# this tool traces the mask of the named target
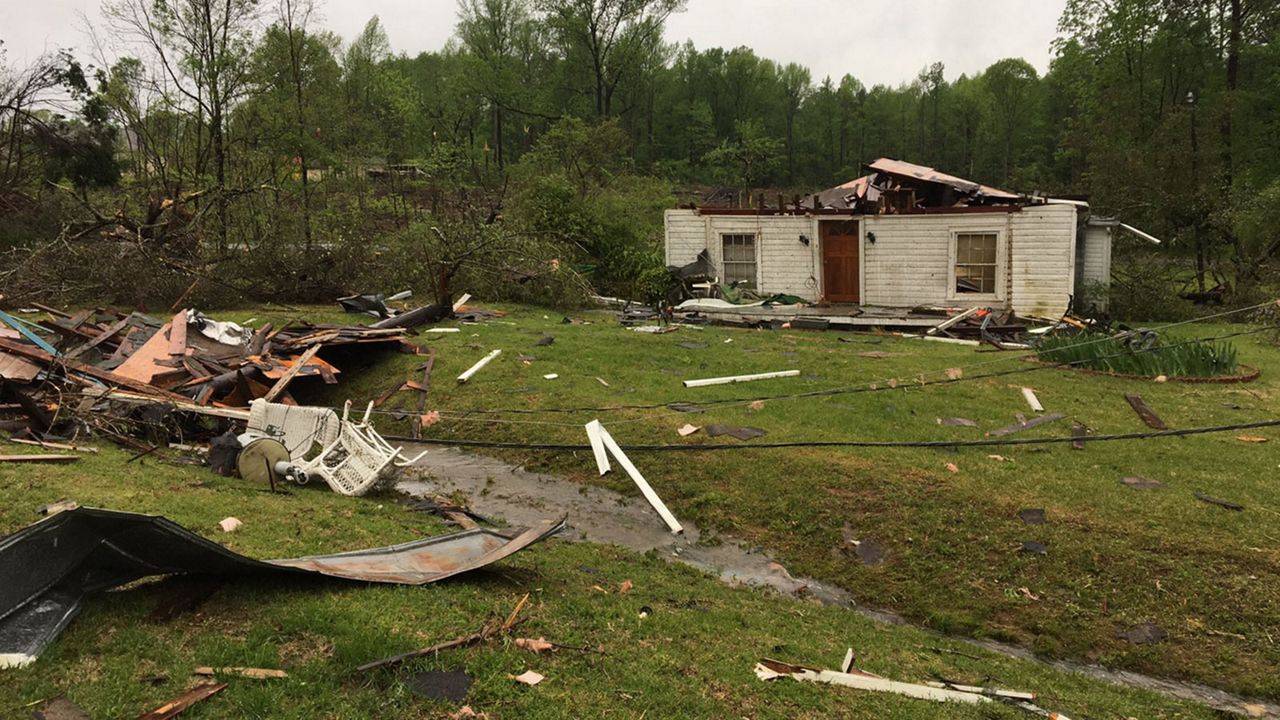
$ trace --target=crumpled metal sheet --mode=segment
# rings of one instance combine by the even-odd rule
[[[184,573],[222,575],[275,573],[320,575],[354,581],[416,585],[426,584],[489,565],[563,529],[566,516],[527,529],[503,530],[479,528],[392,546],[327,555],[265,561],[245,557],[159,516],[82,507],[62,512],[0,540],[0,667],[23,666],[33,661],[73,618],[85,596],[148,576]]]

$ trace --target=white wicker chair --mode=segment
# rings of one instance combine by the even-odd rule
[[[368,424],[372,403],[367,408],[360,423],[349,420],[350,401],[345,404],[342,419],[327,408],[300,407],[269,403],[260,399],[252,402],[247,433],[256,436],[273,437],[281,441],[289,451],[292,464],[308,476],[319,476],[336,492],[346,495],[362,495],[375,485],[391,467],[404,467],[420,459],[425,452],[411,459],[403,458],[400,447],[393,447]]]

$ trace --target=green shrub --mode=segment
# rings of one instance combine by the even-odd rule
[[[1180,377],[1214,377],[1232,373],[1237,367],[1237,351],[1232,343],[1220,342],[1191,341],[1162,344],[1152,335],[1130,333],[1111,337],[1101,336],[1089,336],[1047,337],[1034,348],[1038,357],[1043,361],[1126,375]]]

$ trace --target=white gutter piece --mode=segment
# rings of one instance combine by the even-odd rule
[[[743,382],[768,379],[799,376],[800,370],[783,371],[744,375],[692,380],[683,381],[683,386],[687,388]]]
[[[585,427],[597,465],[599,473],[602,477],[612,469],[602,439],[602,427],[597,418],[586,424]]]
[[[457,377],[457,382],[460,384],[465,383],[477,372],[495,358],[503,352],[499,349],[495,349],[490,353],[476,363],[470,368]]]
[[[1139,238],[1158,245],[1162,244],[1161,240],[1153,236],[1130,225],[1123,223],[1119,223],[1119,227],[1129,232]]]
[[[605,446],[631,478],[651,505],[667,525],[673,534],[682,534],[683,528],[645,479],[631,462],[606,429],[597,423],[600,438]]]
[[[1044,412],[1044,408],[1038,399],[1033,389],[1024,386],[1021,391],[1028,404],[1033,411],[1039,413]]]

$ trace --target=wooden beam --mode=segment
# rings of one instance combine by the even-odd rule
[[[170,399],[189,400],[183,396],[160,389],[139,381],[112,373],[78,361],[56,358],[48,353],[21,343],[17,343],[0,338],[0,349],[41,363],[48,367],[60,364],[70,371],[110,384],[126,388],[147,395],[151,395],[155,399]]]
[[[1126,399],[1135,412],[1151,428],[1159,430],[1167,430],[1168,426],[1164,422],[1145,402],[1141,396],[1137,394],[1127,394]]]
[[[0,463],[18,463],[47,462],[64,463],[75,462],[79,460],[79,456],[65,455],[41,454],[5,454],[0,456]]]
[[[85,352],[96,347],[117,334],[127,326],[134,315],[131,313],[110,326],[94,338],[66,353],[64,357],[73,359],[79,356]]]
[[[315,357],[321,346],[317,343],[310,346],[276,382],[262,399],[272,403],[280,395],[299,372]]]
[[[183,310],[174,315],[170,323],[169,342],[169,355],[174,356],[184,356],[187,351],[187,324],[186,311]]]

